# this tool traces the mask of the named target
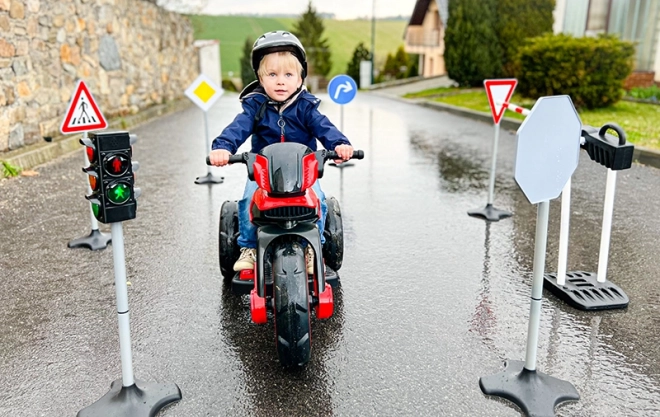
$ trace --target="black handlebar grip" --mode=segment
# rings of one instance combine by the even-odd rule
[[[228,164],[239,163],[243,163],[247,160],[246,155],[246,153],[242,153],[240,154],[230,155],[228,160]],[[206,159],[206,163],[207,165],[211,165],[209,156],[207,156]]]
[[[230,155],[228,162],[229,164],[238,163],[243,163],[247,161],[247,153],[242,153],[240,154]]]
[[[364,157],[364,151],[362,150],[357,150],[353,152],[352,160],[353,159],[363,159]]]

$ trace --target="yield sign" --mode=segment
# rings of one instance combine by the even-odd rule
[[[60,131],[64,134],[104,129],[108,126],[107,122],[98,107],[94,99],[86,85],[82,80],[79,80],[75,91],[69,104],[65,117],[61,126]]]
[[[499,124],[502,117],[505,111],[504,103],[508,103],[517,84],[517,79],[491,79],[489,80],[484,80],[484,84],[487,94],[491,111],[495,125]]]

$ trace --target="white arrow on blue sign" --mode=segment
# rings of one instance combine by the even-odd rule
[[[338,104],[346,104],[353,100],[357,93],[357,84],[350,76],[341,74],[343,75],[338,75],[332,78],[328,85],[328,93],[332,101]]]

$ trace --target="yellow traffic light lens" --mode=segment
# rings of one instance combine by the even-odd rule
[[[97,181],[97,177],[90,175],[89,174],[88,178],[90,186],[92,190],[93,191],[97,191],[98,182]]]

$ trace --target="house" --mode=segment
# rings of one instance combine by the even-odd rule
[[[636,51],[634,72],[625,82],[626,89],[636,86],[649,86],[660,82],[660,48],[658,44],[660,40],[660,1],[656,0],[556,0],[553,29],[554,33],[564,33],[576,36],[595,36],[601,33],[618,34],[621,39],[634,42],[637,46]],[[444,36],[448,15],[448,0],[417,0],[404,36],[406,53],[419,54],[419,74],[427,77],[446,74],[444,59]]]
[[[419,74],[426,77],[445,75],[446,73],[444,58],[444,35],[448,14],[447,12],[448,0],[417,0],[411,17],[404,35],[404,48],[407,53],[414,54],[419,54]]]
[[[656,82],[660,82],[660,48],[658,48],[660,25],[660,3],[656,0],[556,0],[553,31],[557,33],[564,33],[576,36],[595,36],[602,33],[617,34],[622,39],[636,43],[635,65],[633,74],[626,80],[625,87],[629,88],[637,86],[651,86]]]

